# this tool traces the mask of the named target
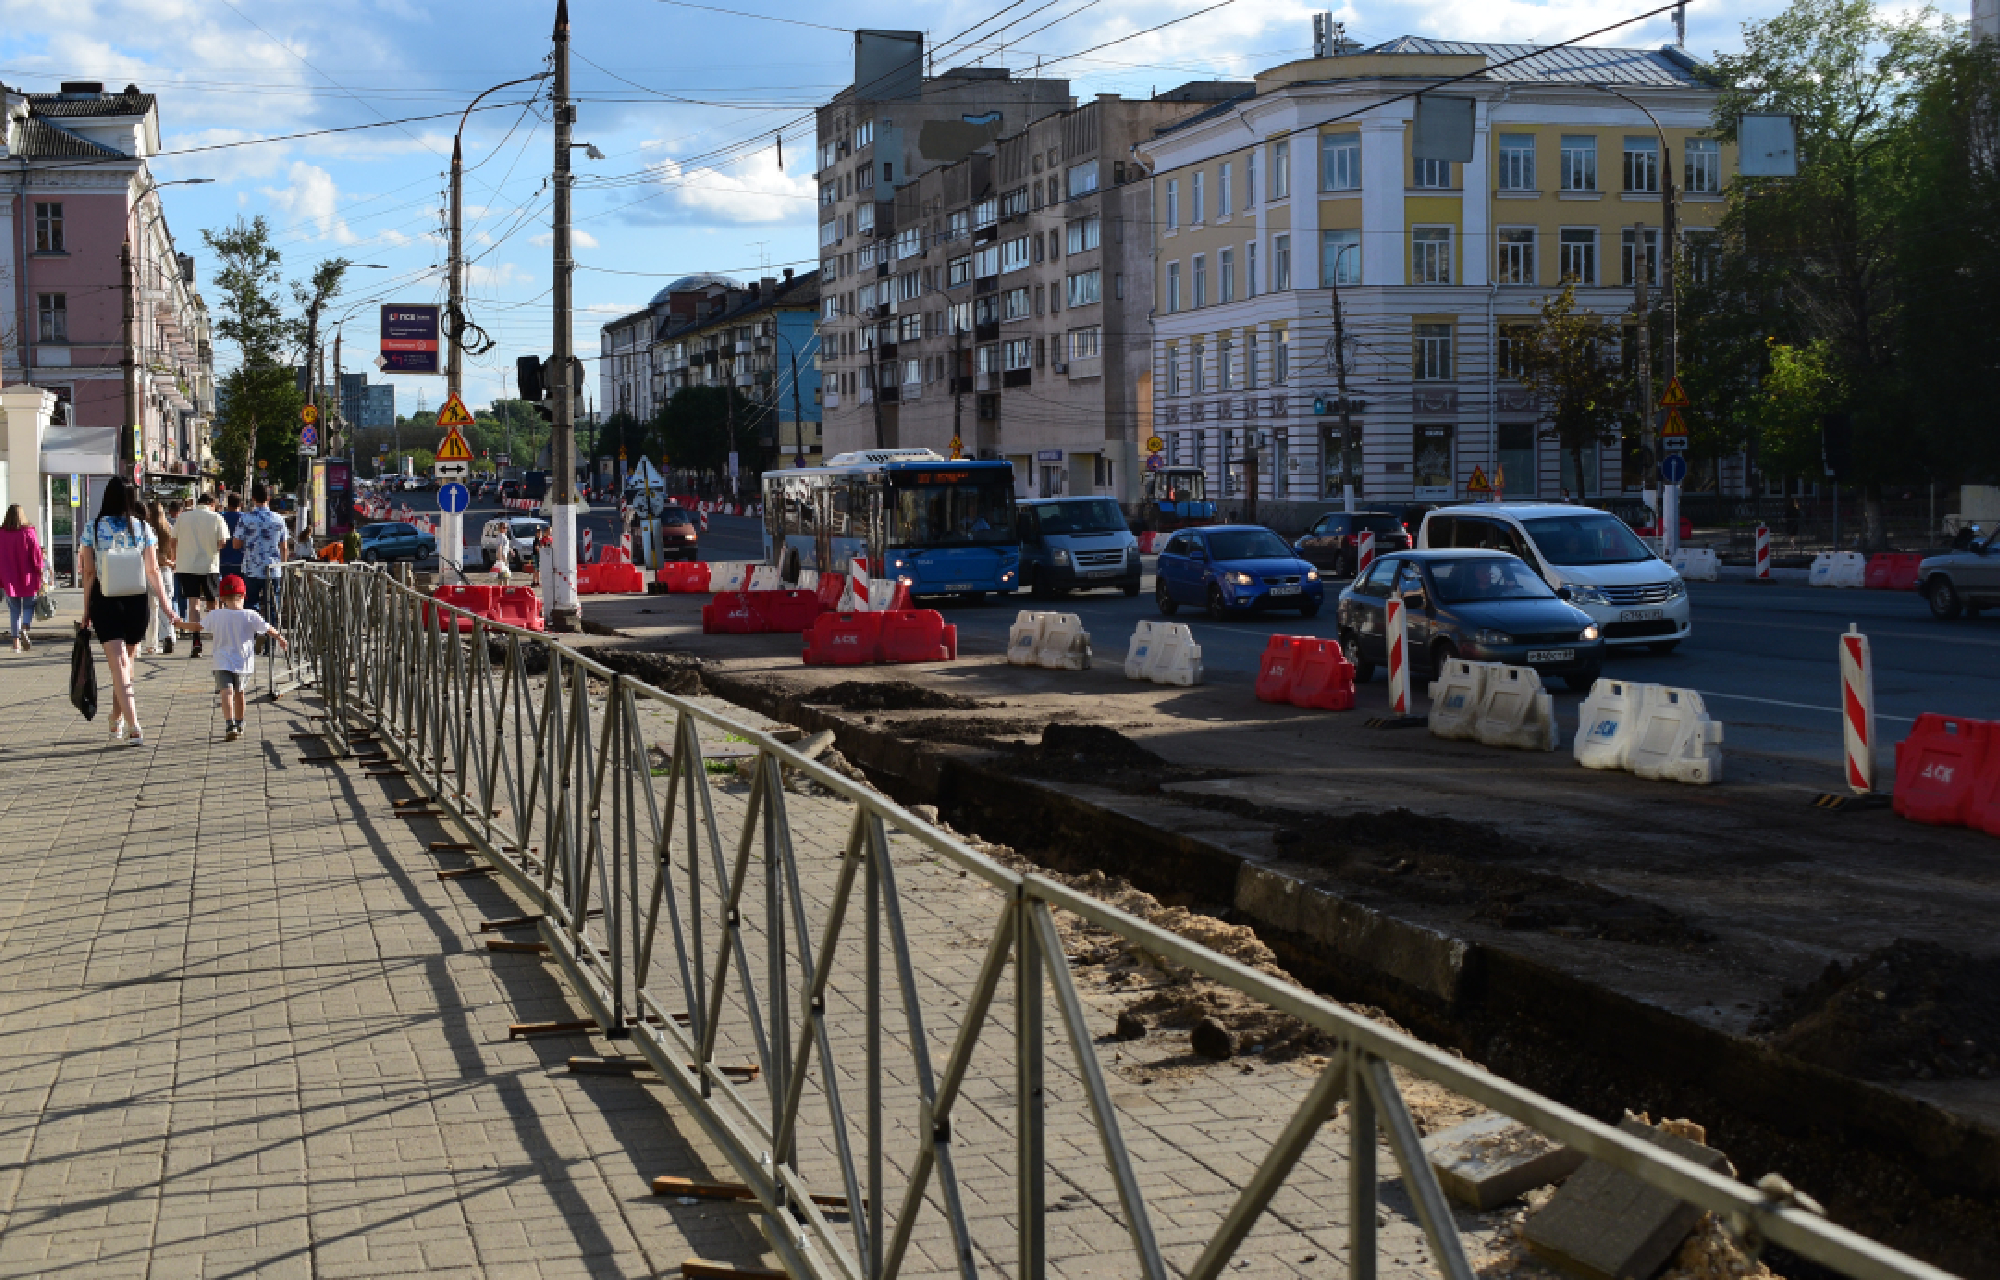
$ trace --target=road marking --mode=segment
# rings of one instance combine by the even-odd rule
[[[2000,648],[2000,639],[1985,639],[1973,637],[1887,631],[1868,629],[1866,635],[1990,648]],[[1813,632],[1838,636],[1839,631],[1824,631],[1825,626],[1839,627],[1837,621],[1821,625],[1791,624],[1778,622],[1731,619],[1711,619],[1712,624],[1719,626],[1738,626]]]
[[[1837,716],[1842,713],[1839,708],[1752,696],[1698,690],[1693,690],[1706,698],[1720,698],[1809,710]],[[1877,720],[1890,720],[1906,723],[1914,723],[1915,717],[1905,717],[1876,713]]]

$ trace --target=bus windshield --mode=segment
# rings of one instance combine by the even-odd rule
[[[892,544],[906,547],[1011,544],[1015,541],[1013,489],[1010,480],[998,479],[984,483],[907,484],[900,475],[894,482],[894,526],[889,533]]]

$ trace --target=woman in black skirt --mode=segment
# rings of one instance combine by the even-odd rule
[[[93,630],[104,649],[110,671],[114,705],[110,728],[113,741],[124,740],[135,746],[144,745],[133,689],[134,654],[144,640],[153,599],[167,615],[177,617],[159,568],[156,537],[147,523],[138,488],[115,476],[106,485],[98,517],[81,537],[80,568],[86,599],[82,625]],[[142,557],[145,588],[133,594],[104,595],[101,589],[102,573],[110,571],[100,558],[128,557],[136,551]]]

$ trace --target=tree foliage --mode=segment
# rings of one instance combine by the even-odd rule
[[[1603,315],[1576,308],[1574,284],[1567,281],[1560,292],[1544,300],[1539,324],[1521,331],[1515,343],[1514,358],[1519,381],[1536,396],[1542,408],[1541,438],[1557,442],[1560,449],[1570,455],[1577,478],[1589,474],[1584,465],[1585,453],[1616,442],[1621,423],[1628,417],[1635,383],[1620,356],[1619,332]]]
[[[219,296],[214,330],[223,341],[238,345],[243,366],[274,365],[295,332],[295,325],[286,318],[279,289],[281,254],[272,243],[269,225],[263,215],[247,221],[241,217],[224,231],[203,230],[202,239],[221,264],[212,274]]]
[[[756,444],[759,409],[736,389],[723,387],[688,387],[677,390],[659,412],[652,427],[658,450],[677,469],[708,472],[719,476],[726,473],[728,454],[733,451],[739,454],[739,467],[746,475],[758,466]]]

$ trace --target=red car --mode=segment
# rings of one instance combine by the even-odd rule
[[[1635,526],[1635,532],[1641,536],[1657,537],[1661,535],[1656,520],[1646,524]],[[1679,521],[1680,530],[1679,534],[1680,540],[1684,542],[1692,538],[1693,534],[1693,525],[1689,518],[1682,516]]]

